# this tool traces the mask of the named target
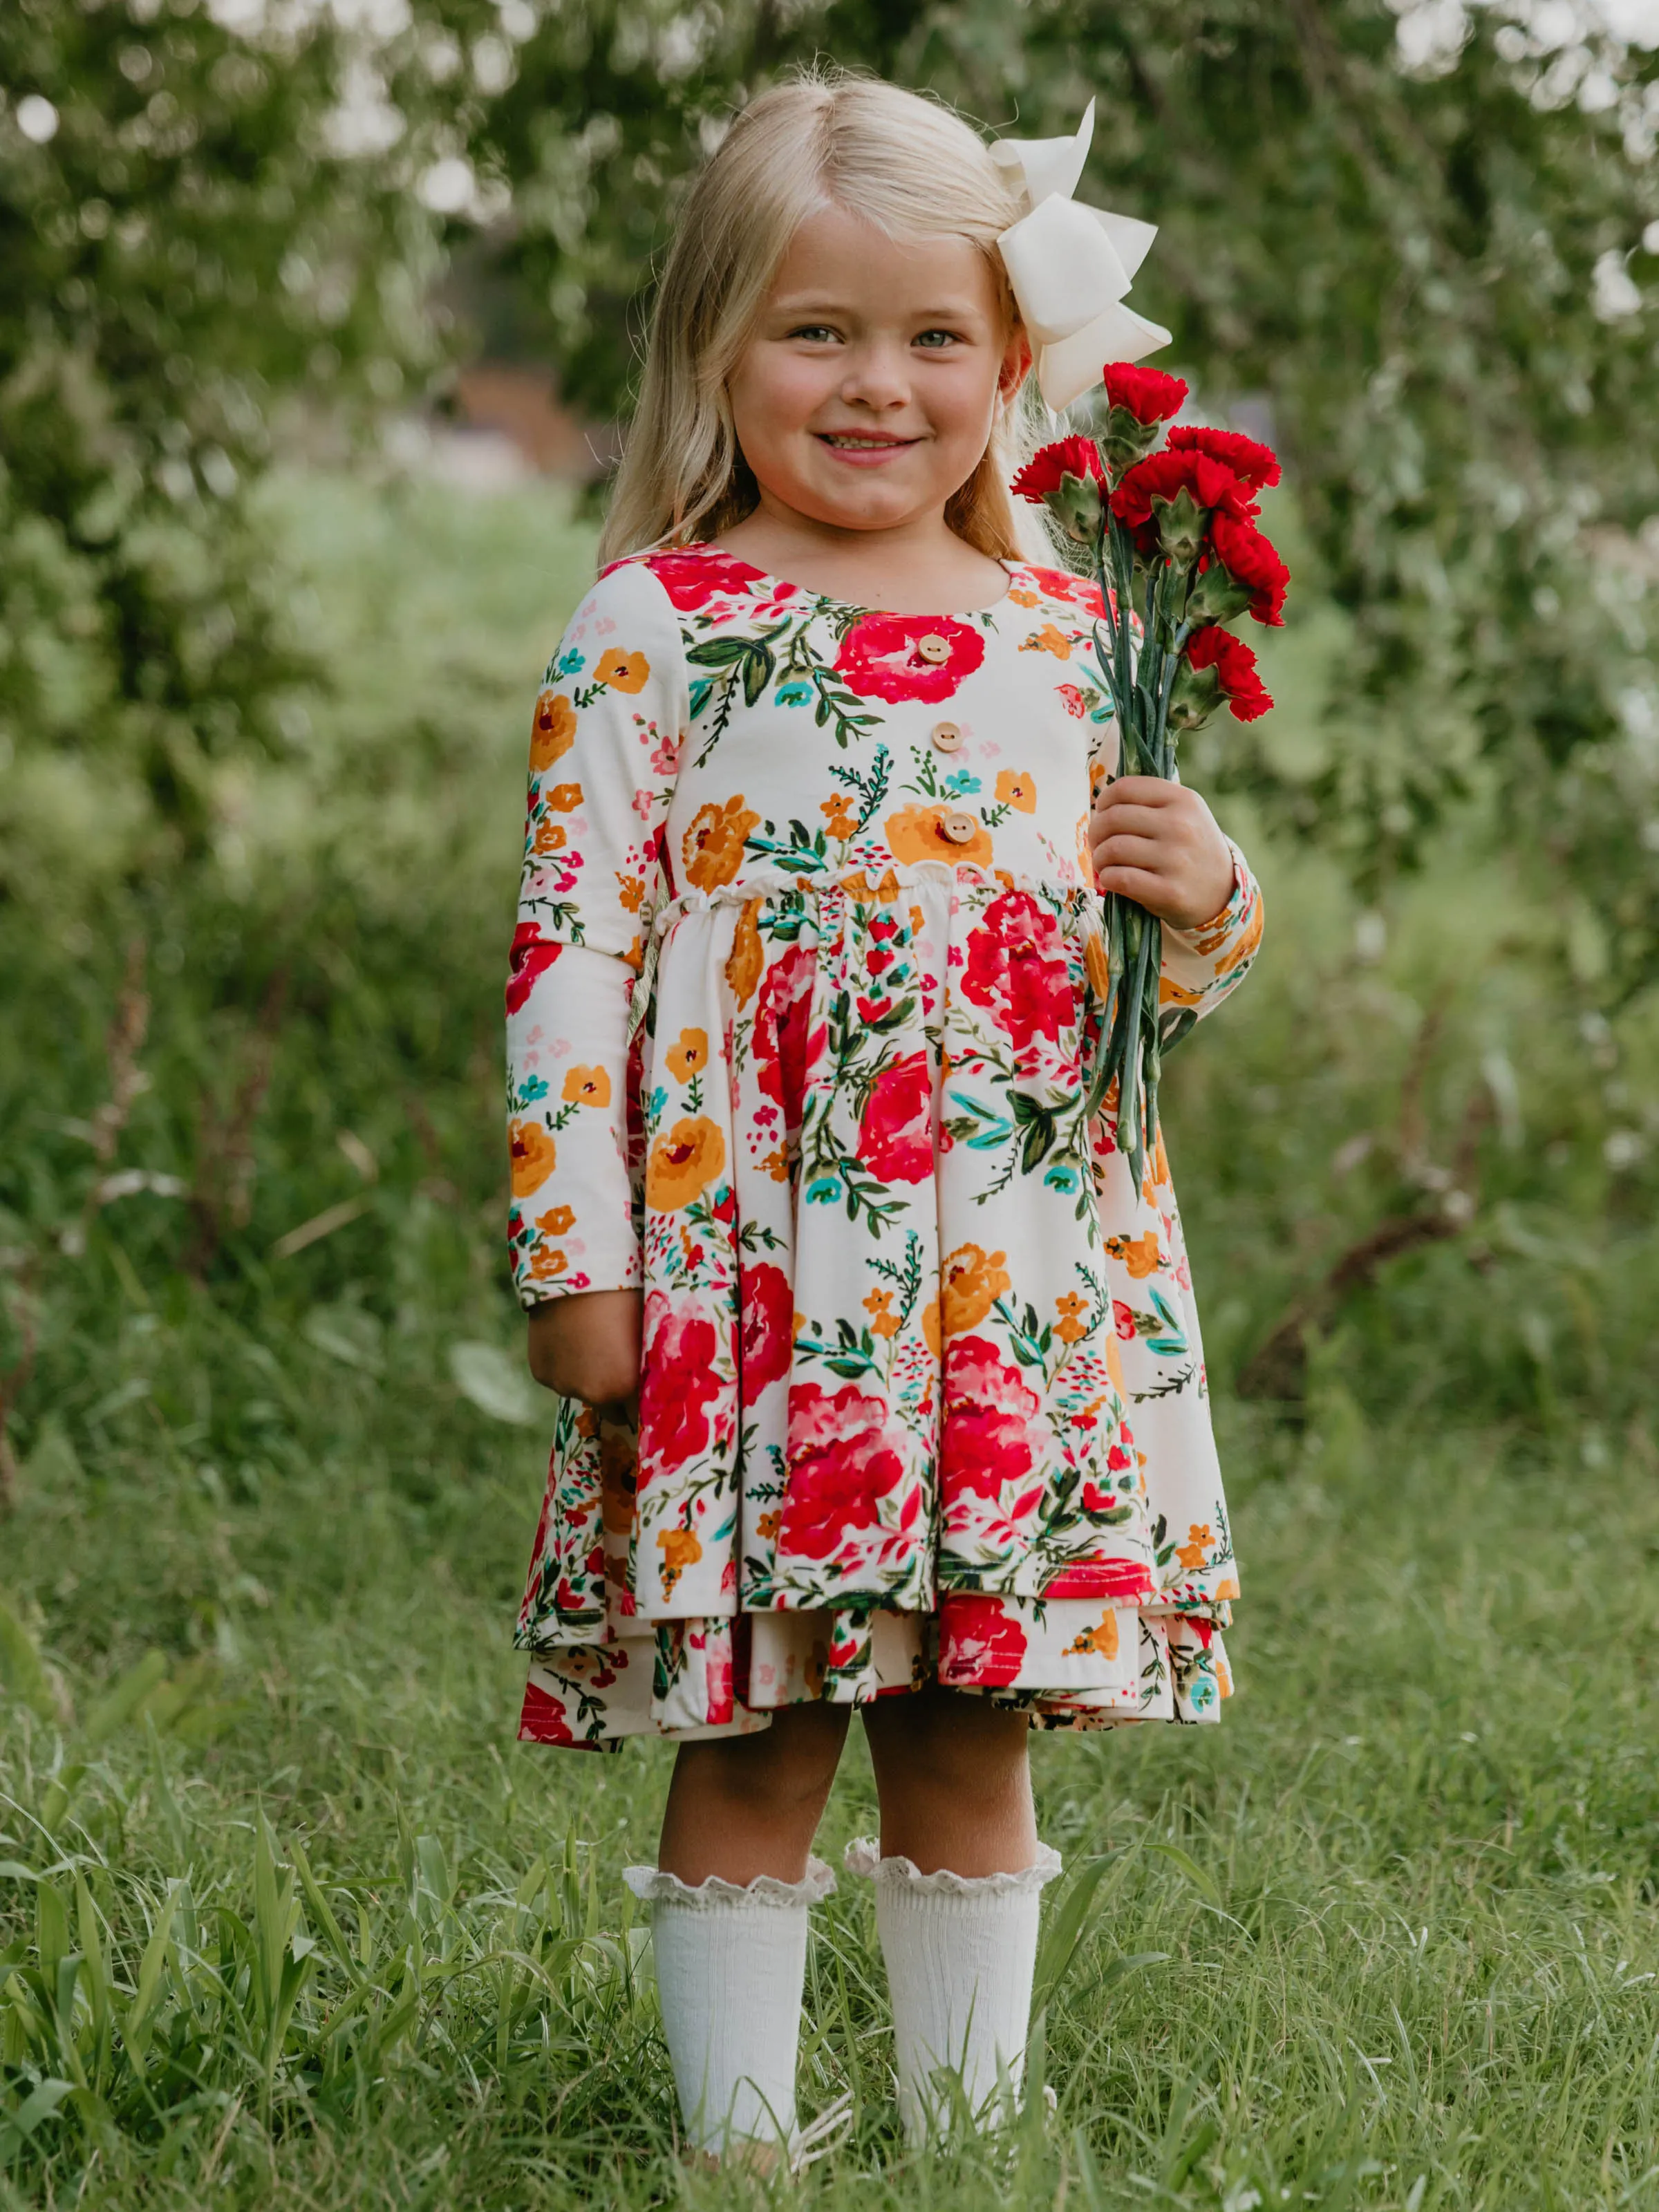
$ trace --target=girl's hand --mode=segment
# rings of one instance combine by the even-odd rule
[[[1109,785],[1089,823],[1090,844],[1100,890],[1124,893],[1173,928],[1188,932],[1214,918],[1226,904],[1235,886],[1232,854],[1203,798],[1191,787],[1158,777],[1123,776]]]
[[[536,1381],[551,1390],[597,1407],[627,1402],[638,1389],[641,1352],[642,1293],[636,1290],[612,1290],[575,1294],[538,1305],[529,1312],[528,1364]]]

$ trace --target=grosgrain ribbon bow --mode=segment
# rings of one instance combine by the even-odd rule
[[[1171,342],[1171,334],[1122,303],[1157,233],[1155,225],[1077,203],[1071,197],[1081,176],[1092,137],[1096,104],[1091,99],[1076,133],[1071,137],[1028,141],[1003,139],[988,149],[1000,167],[1012,173],[1029,211],[998,239],[1009,280],[1034,349],[1038,385],[1046,406],[1059,412],[1100,379],[1103,363],[1133,360]]]

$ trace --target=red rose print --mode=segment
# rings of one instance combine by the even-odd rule
[[[1026,571],[1046,597],[1081,607],[1096,618],[1099,618],[1103,609],[1099,586],[1093,579],[1064,571],[1033,566]]]
[[[1157,370],[1126,362],[1107,363],[1101,373],[1109,406],[1123,409],[1145,425],[1168,420],[1176,413],[1188,395],[1188,386],[1183,380]]]
[[[1032,1472],[1033,1455],[1029,1424],[1039,1408],[1039,1400],[1014,1369],[1002,1364],[992,1345],[975,1336],[951,1340],[945,1353],[944,1413],[940,1464],[941,1486],[946,1498],[966,1490],[990,1498],[999,1498],[1006,1485],[1024,1480]]]
[[[1008,1602],[999,1596],[981,1595],[948,1595],[942,1597],[939,1607],[940,1680],[952,1685],[1005,1686],[1016,1681],[1026,1653],[1026,1633]]]
[[[578,1741],[570,1730],[560,1703],[548,1692],[533,1683],[526,1686],[521,1710],[518,1739],[521,1741],[576,1748]]]
[[[775,601],[794,594],[795,586],[767,579],[751,565],[717,551],[696,548],[650,555],[644,563],[664,586],[677,610],[696,612],[715,598],[746,597],[757,580],[768,585],[767,598]]]
[[[640,1415],[641,1490],[656,1470],[672,1470],[708,1447],[711,1437],[708,1409],[722,1387],[714,1368],[719,1340],[713,1323],[694,1310],[677,1310],[666,1294],[653,1290],[646,1300]]]
[[[780,1268],[769,1261],[742,1268],[740,1277],[740,1369],[744,1404],[752,1404],[763,1389],[788,1374],[792,1358],[794,1300],[789,1280]]]
[[[556,961],[563,949],[562,943],[541,940],[539,923],[520,923],[514,933],[510,957],[510,970],[506,989],[506,1009],[508,1016],[517,1013],[527,1001],[538,976]]]
[[[882,1071],[872,1085],[861,1124],[857,1156],[883,1183],[920,1183],[933,1172],[932,1085],[926,1051],[917,1051]]]
[[[760,1089],[783,1109],[787,1133],[791,1138],[799,1131],[801,1117],[816,957],[812,948],[798,940],[768,966],[760,989],[751,1039]]]
[[[788,1399],[788,1474],[779,1537],[781,1553],[817,1559],[827,1559],[846,1540],[870,1534],[878,1528],[878,1502],[904,1479],[903,1462],[884,1428],[884,1405],[849,1385],[830,1395],[815,1382],[793,1386]]]
[[[1133,1311],[1125,1303],[1114,1299],[1113,1304],[1113,1317],[1115,1334],[1122,1341],[1133,1341],[1136,1334],[1136,1325]]]
[[[835,666],[854,693],[896,703],[908,700],[938,702],[951,696],[965,678],[981,666],[985,653],[981,634],[964,623],[943,617],[872,614],[854,623],[843,639]]]
[[[1006,892],[988,906],[981,922],[970,934],[961,988],[964,997],[989,1011],[1018,1053],[1027,1052],[1037,1035],[1056,1042],[1064,1027],[1076,1018],[1073,985],[1058,925],[1052,912],[1027,892]]]

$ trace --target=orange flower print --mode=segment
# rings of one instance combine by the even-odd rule
[[[562,812],[574,811],[583,804],[583,790],[580,782],[568,782],[553,786],[543,793],[544,805],[550,811]]]
[[[665,1054],[667,1065],[678,1081],[685,1083],[708,1066],[709,1048],[707,1032],[701,1029],[686,1028],[682,1030],[678,1041]]]
[[[1191,1007],[1198,1006],[1203,1002],[1204,992],[1200,989],[1194,989],[1182,985],[1166,975],[1159,977],[1159,1002],[1161,1006],[1171,1004]]]
[[[900,1319],[890,1311],[892,1295],[891,1291],[878,1290],[871,1292],[862,1302],[864,1308],[872,1316],[871,1330],[872,1334],[881,1339],[890,1339],[898,1333],[902,1325]]]
[[[1005,1264],[1006,1255],[1000,1250],[989,1254],[971,1243],[958,1249],[947,1258],[941,1271],[943,1314],[946,1336],[959,1336],[977,1327],[990,1311],[996,1300],[1008,1292],[1012,1283]]]
[[[687,878],[696,887],[710,891],[735,879],[741,866],[744,842],[762,817],[745,807],[741,793],[720,805],[711,802],[702,806],[684,836],[682,849]]]
[[[781,1528],[781,1510],[772,1510],[758,1514],[754,1523],[757,1534],[765,1541],[775,1541]]]
[[[532,723],[530,760],[532,770],[538,773],[550,767],[572,748],[577,726],[577,717],[568,696],[544,689],[537,700]]]
[[[596,683],[631,695],[639,693],[650,676],[650,665],[645,655],[638,652],[629,653],[611,648],[602,656],[595,672]]]
[[[725,1164],[725,1143],[720,1128],[707,1117],[683,1118],[657,1139],[651,1150],[647,1170],[647,1202],[657,1212],[672,1212],[690,1205],[721,1172]]]
[[[1077,1342],[1087,1333],[1084,1316],[1086,1310],[1085,1302],[1079,1293],[1071,1292],[1059,1297],[1055,1301],[1057,1317],[1054,1333],[1064,1342],[1069,1344]]]
[[[758,986],[764,963],[757,923],[762,901],[756,899],[745,902],[735,926],[732,950],[725,966],[726,979],[739,1006],[746,1005]]]
[[[1039,595],[1024,588],[1012,587],[1006,595],[1010,603],[1026,609],[1036,607],[1041,604]]]
[[[617,872],[616,879],[617,884],[619,904],[625,912],[637,915],[642,904],[644,888],[643,879],[636,873]]]
[[[789,1162],[787,1152],[781,1148],[775,1148],[763,1157],[760,1164],[761,1169],[774,1180],[781,1183],[787,1182],[789,1176]]]
[[[574,1226],[576,1219],[574,1210],[567,1204],[561,1204],[539,1215],[535,1221],[535,1228],[542,1236],[556,1237],[568,1234]]]
[[[556,1147],[551,1135],[538,1123],[515,1119],[509,1126],[512,1190],[516,1197],[530,1196],[547,1178],[556,1165]]]
[[[566,1254],[562,1250],[541,1245],[532,1254],[529,1263],[529,1273],[532,1279],[539,1282],[554,1279],[565,1272],[568,1263]]]
[[[959,842],[945,834],[945,821],[964,822],[972,819],[948,804],[909,806],[885,817],[884,826],[890,848],[900,864],[914,864],[929,860],[943,861],[951,866],[968,864],[988,866],[994,854],[990,832],[977,824],[969,838]]]
[[[1090,985],[1097,998],[1103,1003],[1110,995],[1109,964],[1106,948],[1098,933],[1091,932],[1084,939],[1085,968]]]
[[[941,1267],[941,1297],[928,1304],[922,1316],[923,1334],[935,1357],[942,1357],[944,1336],[960,1337],[977,1327],[985,1318],[998,1298],[1007,1292],[1012,1284],[1005,1265],[1006,1254],[1000,1250],[988,1255],[975,1244],[966,1244],[951,1254]]]
[[[1020,649],[1024,651],[1045,651],[1063,660],[1070,659],[1072,642],[1051,623],[1023,641]]]
[[[1176,1557],[1188,1571],[1199,1571],[1205,1566],[1207,1548],[1212,1541],[1212,1532],[1209,1524],[1189,1524],[1188,1542],[1176,1547]]]
[[[696,1533],[690,1529],[667,1529],[659,1532],[655,1542],[664,1554],[662,1581],[665,1595],[671,1595],[678,1580],[687,1567],[701,1560],[703,1549]]]
[[[537,827],[532,849],[539,856],[544,857],[563,849],[567,842],[567,831],[562,825],[544,819]]]
[[[839,840],[848,839],[857,833],[858,824],[856,817],[851,810],[847,796],[838,793],[829,799],[820,802],[820,810],[825,817],[827,832],[830,836]]]
[[[604,1108],[609,1105],[612,1093],[609,1072],[602,1066],[573,1066],[565,1074],[562,1092],[562,1100],[568,1103],[579,1103]]]
[[[1036,811],[1036,789],[1035,781],[1027,772],[1005,769],[1000,772],[996,779],[995,795],[998,801],[1027,814]]]
[[[1098,1625],[1080,1632],[1066,1649],[1066,1656],[1091,1654],[1109,1660],[1117,1657],[1120,1646],[1120,1636],[1116,1613],[1114,1609],[1106,1611]]]
[[[1236,1578],[1224,1577],[1216,1584],[1213,1594],[1216,1601],[1237,1601],[1239,1596],[1239,1587]]]
[[[1160,1261],[1157,1236],[1152,1231],[1135,1238],[1115,1237],[1106,1241],[1105,1249],[1124,1262],[1131,1277],[1138,1280],[1146,1279],[1159,1267]]]

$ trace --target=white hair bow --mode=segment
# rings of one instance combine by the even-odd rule
[[[1047,407],[1059,412],[1099,380],[1103,364],[1115,360],[1133,361],[1170,342],[1170,333],[1122,304],[1132,281],[1156,234],[1155,225],[1076,203],[1071,196],[1081,176],[1092,135],[1096,103],[1091,100],[1074,137],[1033,141],[1006,139],[993,143],[989,152],[1023,194],[1027,212],[998,240],[1010,283],[1035,351],[1038,386]]]

